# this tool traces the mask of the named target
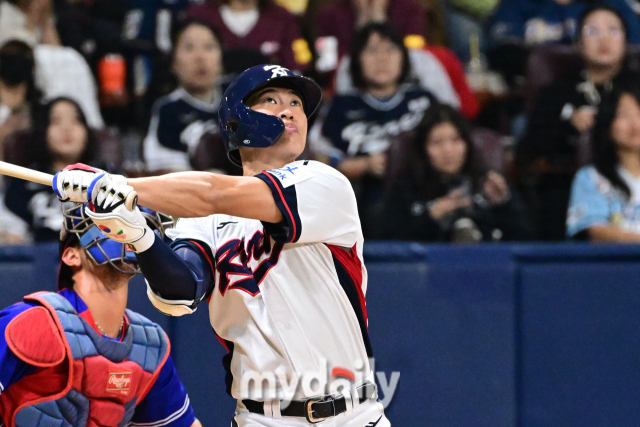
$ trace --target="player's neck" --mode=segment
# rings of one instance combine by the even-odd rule
[[[105,283],[101,278],[83,270],[78,272],[74,276],[74,289],[86,304],[92,315],[96,323],[106,335],[113,338],[117,337],[122,325],[122,320],[126,309],[128,293],[128,281],[129,277],[123,275],[113,279],[111,283]]]
[[[271,150],[268,148],[256,148],[254,149],[242,149],[242,155],[241,153],[243,173],[244,176],[254,176],[266,170],[269,170],[281,168],[295,160],[296,156],[284,158]]]

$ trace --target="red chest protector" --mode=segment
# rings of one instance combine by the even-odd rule
[[[113,341],[102,337],[81,317],[64,297],[55,293],[41,292],[25,297],[25,301],[40,304],[15,317],[6,328],[5,338],[13,353],[22,360],[39,368],[34,372],[12,385],[0,397],[0,412],[6,427],[36,427],[48,425],[56,425],[78,427],[124,427],[133,416],[137,403],[143,399],[154,383],[168,357],[170,350],[169,340],[161,328],[137,313],[126,311],[129,324],[122,342]]]

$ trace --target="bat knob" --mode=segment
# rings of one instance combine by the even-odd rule
[[[125,207],[130,211],[134,210],[137,205],[138,200],[138,196],[136,192],[135,191],[131,191],[127,196],[125,202]]]

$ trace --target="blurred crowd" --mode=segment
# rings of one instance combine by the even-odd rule
[[[242,70],[261,63],[278,64],[315,79],[324,88],[324,103],[312,120],[304,157],[330,164],[350,179],[356,192],[365,238],[430,242],[543,241],[577,240],[631,242],[640,240],[640,0],[4,0],[0,0],[0,160],[52,173],[78,161],[133,177],[188,170],[203,170],[236,175],[242,172],[227,159],[217,124],[217,108],[226,85]],[[56,240],[63,220],[55,193],[41,184],[0,177],[0,245]]]

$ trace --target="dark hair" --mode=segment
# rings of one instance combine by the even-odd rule
[[[597,171],[603,176],[608,179],[611,184],[623,192],[628,198],[631,194],[630,189],[619,174],[617,169],[620,162],[616,143],[611,136],[611,127],[616,118],[616,114],[619,103],[623,95],[632,95],[640,105],[640,87],[635,84],[627,84],[605,97],[599,106],[599,110],[593,132],[593,163]]]
[[[222,44],[220,33],[217,28],[212,25],[208,22],[197,18],[189,18],[178,22],[173,28],[171,35],[172,45],[171,58],[173,59],[175,53],[176,47],[178,40],[187,29],[193,25],[203,26],[209,30],[221,46],[221,42]]]
[[[172,47],[170,54],[163,56],[160,61],[161,65],[158,72],[154,74],[149,93],[153,93],[162,96],[167,94],[180,85],[173,71],[173,65],[175,58],[177,43],[179,39],[185,31],[194,25],[202,26],[208,29],[213,35],[222,48],[222,43],[220,34],[217,28],[205,21],[195,18],[189,18],[178,22],[173,28],[171,33]]]
[[[60,102],[69,102],[75,107],[80,121],[87,131],[87,143],[84,151],[81,155],[79,162],[89,164],[96,160],[95,157],[96,147],[95,136],[92,130],[89,126],[85,115],[82,109],[77,102],[70,98],[64,97],[58,97],[45,104],[43,108],[39,110],[34,119],[32,138],[32,145],[35,155],[35,160],[40,170],[47,170],[51,166],[54,160],[53,155],[48,147],[47,140],[47,132],[50,124],[51,112],[54,106]]]
[[[588,17],[595,13],[600,11],[604,11],[609,12],[613,14],[620,20],[625,36],[625,40],[627,39],[628,31],[627,25],[625,20],[621,13],[616,9],[608,5],[600,3],[596,3],[588,6],[584,12],[580,16],[578,21],[576,37],[576,41],[582,41],[582,36],[583,28]]]
[[[33,49],[27,44],[19,40],[10,40],[0,47],[0,78],[8,87],[14,87],[25,82],[27,87],[26,99],[33,105],[37,105],[40,101],[42,95],[35,85],[35,61]]]
[[[443,104],[434,104],[425,114],[422,120],[416,129],[411,148],[410,172],[416,189],[424,200],[431,200],[444,195],[448,192],[443,183],[442,174],[433,167],[425,151],[425,144],[433,128],[444,123],[451,123],[457,130],[466,145],[466,159],[459,174],[471,179],[474,192],[479,190],[487,171],[473,144],[470,125],[462,115],[449,105]]]
[[[354,87],[364,90],[369,86],[364,76],[360,59],[362,53],[366,47],[371,36],[376,33],[382,37],[395,45],[401,50],[403,61],[401,73],[398,80],[399,84],[404,82],[408,78],[410,71],[410,63],[408,50],[404,44],[402,36],[391,25],[380,23],[371,23],[366,25],[355,34],[352,44],[350,54],[351,58],[350,67],[350,73]]]

